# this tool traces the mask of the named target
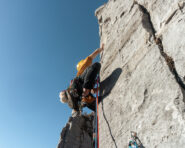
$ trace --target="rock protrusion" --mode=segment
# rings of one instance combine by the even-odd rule
[[[57,148],[93,148],[93,129],[94,113],[87,115],[79,115],[74,117],[70,117],[68,122],[64,128],[63,129],[61,133],[60,139]]]

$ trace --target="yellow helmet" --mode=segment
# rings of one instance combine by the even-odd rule
[[[87,67],[89,67],[92,63],[92,58],[88,56],[87,58],[80,61],[77,65],[77,72],[78,70],[77,75],[77,76],[81,75]]]
[[[81,60],[77,65],[77,71],[81,71],[80,70],[84,64],[85,60]]]

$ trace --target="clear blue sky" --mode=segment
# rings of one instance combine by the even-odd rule
[[[51,148],[56,147],[59,139],[60,133],[72,111],[66,105],[59,103],[58,93],[67,87],[70,80],[76,75],[76,65],[80,60],[84,58],[94,50],[99,47],[99,33],[97,20],[94,14],[95,9],[104,4],[107,0],[23,0],[0,0],[0,148]]]

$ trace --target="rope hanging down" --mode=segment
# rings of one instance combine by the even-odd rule
[[[99,148],[99,119],[98,106],[98,102],[99,88],[98,90],[99,86],[99,75],[97,78],[97,86],[96,99],[96,137],[95,148]]]

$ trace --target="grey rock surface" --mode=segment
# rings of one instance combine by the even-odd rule
[[[104,100],[99,104],[100,132],[100,148],[127,148],[131,131],[137,132],[138,136],[145,148],[166,148],[185,147],[185,82],[183,77],[185,76],[185,0],[140,0],[136,1],[128,0],[110,0],[95,11],[99,24],[99,32],[101,43],[105,43],[105,49],[101,56],[102,69],[101,70],[101,94]]]
[[[92,114],[88,115],[79,115],[74,117],[70,117],[68,122],[64,128],[63,129],[61,133],[60,139],[57,148],[93,148],[92,133],[93,135],[93,123],[94,115]]]

